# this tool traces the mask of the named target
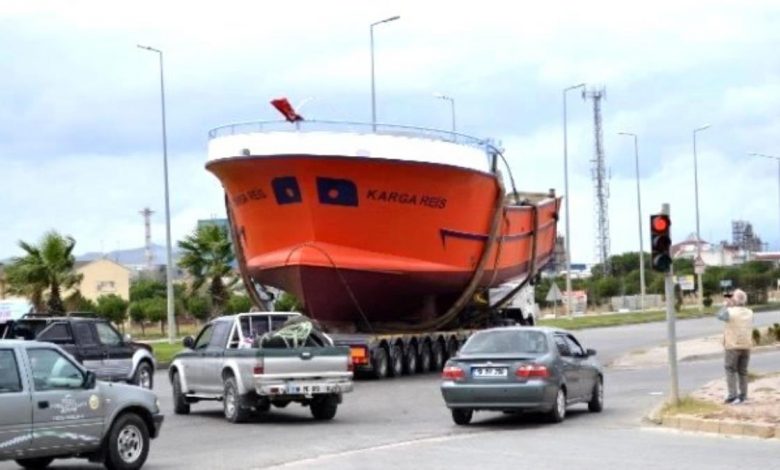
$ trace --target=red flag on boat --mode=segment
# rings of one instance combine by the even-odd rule
[[[277,99],[271,100],[271,104],[283,115],[288,122],[293,122],[304,121],[303,117],[297,114],[292,106],[286,98],[279,98]]]

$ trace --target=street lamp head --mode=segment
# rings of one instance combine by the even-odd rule
[[[636,137],[636,134],[627,132],[618,132],[618,135],[620,135]]]
[[[453,101],[453,98],[450,97],[442,93],[438,92],[434,92],[433,95],[436,98],[444,100]]]
[[[400,19],[400,16],[396,15],[396,16],[391,17],[375,22],[371,24],[372,27],[380,24],[389,22],[394,21]]]
[[[148,46],[137,44],[137,47],[141,49],[147,50],[159,53],[161,53],[161,51],[152,47]]]
[[[694,128],[694,132],[697,132],[705,130],[711,127],[711,124],[706,124],[702,126],[695,129]]]

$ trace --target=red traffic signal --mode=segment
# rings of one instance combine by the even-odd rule
[[[655,214],[650,216],[651,238],[651,261],[652,269],[659,272],[669,272],[672,264],[672,260],[670,251],[672,242],[671,241],[670,231],[671,221],[668,215],[662,214]]]

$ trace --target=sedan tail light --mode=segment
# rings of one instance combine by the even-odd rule
[[[461,380],[465,378],[465,372],[459,367],[450,366],[444,368],[442,372],[442,377],[441,375],[442,380],[451,380],[456,381]]]
[[[549,377],[549,372],[548,368],[544,365],[538,364],[523,364],[516,369],[515,375],[520,378],[544,378]]]

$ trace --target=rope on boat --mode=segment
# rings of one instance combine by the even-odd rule
[[[294,252],[302,248],[307,247],[315,249],[321,252],[326,258],[336,272],[340,280],[344,286],[353,303],[360,314],[363,320],[372,333],[374,333],[373,328],[364,311],[361,307],[357,299],[345,278],[344,277],[340,269],[330,255],[321,247],[315,244],[309,242],[305,242],[294,247],[288,254],[284,264],[287,265]],[[316,318],[313,312],[309,312],[313,318]]]
[[[249,276],[241,238],[240,234],[234,222],[232,209],[230,205],[227,193],[225,193],[225,206],[229,224],[231,228],[231,237],[233,241],[234,250],[242,280],[253,303],[262,311],[268,311],[267,305],[261,298],[256,289],[254,282]]]
[[[427,331],[441,328],[456,318],[465,306],[472,298],[482,278],[492,248],[500,231],[500,223],[504,212],[505,202],[504,187],[500,173],[497,170],[494,179],[497,187],[494,212],[492,217],[488,239],[484,245],[482,254],[469,283],[455,303],[442,315],[426,323],[411,325],[396,325],[390,324],[382,326],[390,330],[410,332],[415,331]]]
[[[528,274],[524,280],[497,302],[489,307],[490,311],[501,307],[510,300],[535,276],[537,252],[538,225],[538,206],[535,204],[530,202],[526,203],[532,207],[533,221],[531,257],[530,258]]]

